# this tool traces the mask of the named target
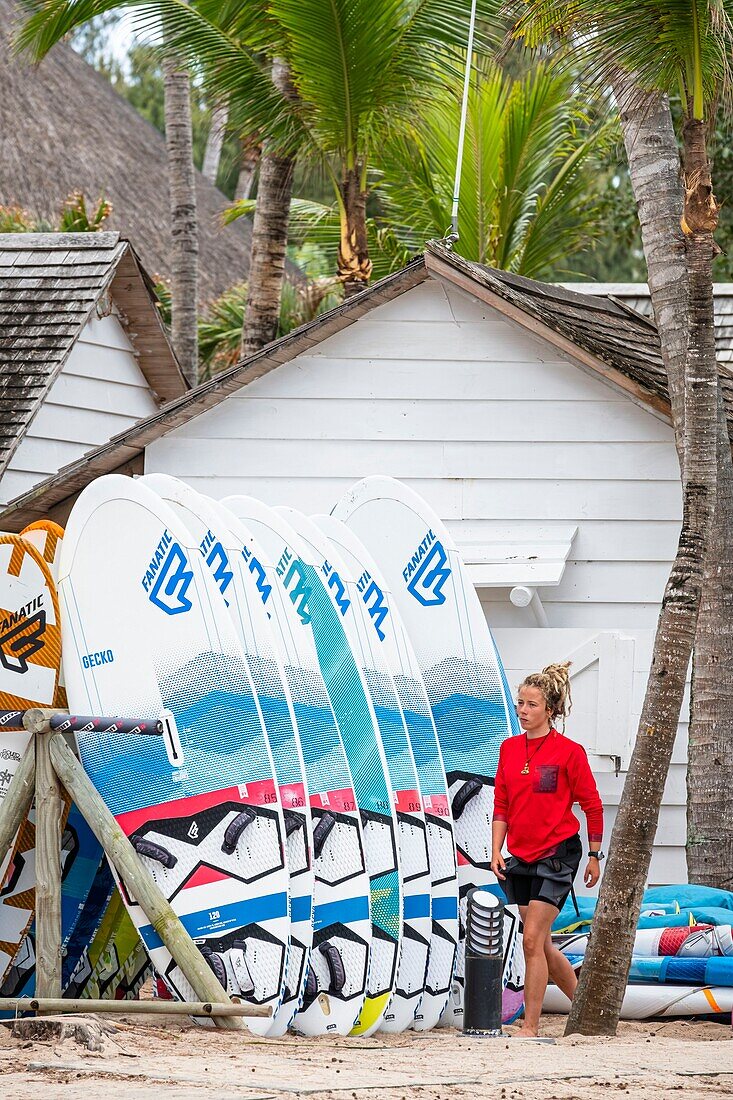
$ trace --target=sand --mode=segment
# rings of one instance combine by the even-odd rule
[[[542,1034],[557,1037],[554,1044],[540,1044],[513,1038],[475,1040],[449,1030],[372,1038],[263,1040],[238,1033],[203,1030],[185,1019],[171,1016],[145,1017],[131,1014],[106,1020],[101,1052],[90,1051],[71,1038],[39,1041],[13,1037],[8,1026],[0,1027],[0,1096],[19,1100],[50,1100],[72,1098],[118,1100],[132,1096],[146,1100],[295,1100],[301,1096],[319,1100],[464,1100],[488,1097],[511,1100],[590,1100],[612,1089],[619,1097],[644,1100],[733,1097],[733,1046],[730,1026],[711,1022],[677,1020],[621,1024],[617,1038],[562,1038],[563,1017],[545,1017]]]

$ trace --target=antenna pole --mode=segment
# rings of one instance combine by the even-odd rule
[[[447,241],[449,246],[459,240],[458,221],[458,216],[463,155],[467,117],[467,113],[476,15],[476,0],[472,0],[469,26],[460,123],[457,151],[456,169],[451,214],[451,231]]]

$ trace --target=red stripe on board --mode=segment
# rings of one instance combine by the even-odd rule
[[[196,869],[188,880],[183,885],[184,889],[206,885],[227,879],[232,876],[203,864]]]
[[[302,809],[305,805],[305,788],[303,784],[294,783],[292,784],[282,785],[279,789],[281,802],[283,809]]]
[[[339,789],[339,790],[324,792],[320,794],[312,794],[310,798],[310,804],[312,808],[324,808],[331,809],[337,812],[347,812],[356,810],[356,799],[352,788]]]
[[[425,798],[424,803],[424,811],[436,817],[450,817],[451,813],[449,801],[447,796],[434,794]]]
[[[460,866],[469,866],[470,862],[466,856],[457,848],[457,864]]]
[[[402,791],[396,791],[394,796],[395,808],[398,812],[407,813],[411,813],[419,812],[421,808],[420,792],[416,790],[404,790]]]
[[[187,817],[230,801],[256,806],[276,804],[277,798],[274,781],[269,779],[240,786],[235,786],[171,801],[117,815],[116,819],[128,837],[138,828],[150,821],[165,818]]]

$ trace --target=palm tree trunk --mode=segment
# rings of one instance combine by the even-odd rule
[[[655,312],[669,384],[677,444],[682,463],[683,517],[677,552],[665,590],[657,626],[651,668],[634,749],[612,835],[608,865],[603,878],[590,941],[565,1033],[615,1034],[625,989],[644,886],[647,878],[663,792],[677,730],[698,615],[706,547],[715,507],[718,381],[714,342],[712,281],[713,231],[692,217],[705,181],[706,155],[702,127],[685,127],[685,170],[687,183],[683,205],[679,191],[679,157],[668,108],[661,99],[643,95],[629,83],[620,99],[632,184],[637,202]],[[685,228],[684,263],[678,243],[680,210]],[[683,356],[679,328],[688,327],[687,353]]]
[[[202,169],[202,175],[212,183],[216,185],[220,160],[225,136],[228,117],[228,104],[219,104],[212,109],[210,125],[204,155]]]
[[[253,354],[277,336],[288,235],[289,214],[295,163],[295,157],[268,150],[262,157],[256,207],[253,223],[251,256],[248,280],[248,295],[243,327],[241,350],[244,357]],[[272,67],[273,83],[286,95],[294,94],[287,66],[276,58]]]
[[[168,159],[172,251],[171,271],[172,324],[171,329],[172,344],[184,376],[190,385],[196,385],[198,368],[197,311],[198,305],[198,242],[195,180],[191,123],[190,80],[188,72],[171,57],[164,59],[165,124]]]
[[[355,167],[345,170],[339,189],[341,220],[341,230],[338,257],[338,275],[343,284],[345,296],[348,297],[362,290],[368,284],[372,269],[372,264],[368,254],[366,218],[366,203],[367,195],[362,186],[362,167],[357,163]]]
[[[251,197],[256,170],[262,154],[262,144],[256,140],[245,139],[242,143],[242,151],[239,172],[234,195],[235,200],[247,199]]]
[[[287,244],[290,205],[295,159],[266,153],[261,161],[257,199],[252,232],[252,245],[248,284],[248,293],[241,348],[244,357],[252,354],[277,337]]]
[[[731,722],[733,711],[733,467],[728,426],[721,394],[719,394],[718,417],[718,476],[715,515],[705,567],[700,611],[696,630],[688,753],[687,788],[687,867],[688,881],[725,890],[733,890],[733,740]]]

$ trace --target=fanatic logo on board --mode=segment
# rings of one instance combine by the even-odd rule
[[[407,584],[408,591],[424,606],[434,606],[443,604],[446,598],[442,590],[451,573],[447,553],[441,543],[430,529],[403,570],[403,576]]]
[[[30,659],[44,647],[44,637],[46,626],[46,611],[40,611],[33,617],[17,621],[0,636],[0,661],[6,670],[20,674],[27,673]],[[3,626],[7,625],[8,620],[4,620]]]
[[[170,533],[166,530],[158,545],[142,580],[142,585],[152,603],[169,615],[184,613],[191,609],[193,603],[186,594],[193,579],[193,572],[189,567],[187,556],[178,543],[174,542]]]

